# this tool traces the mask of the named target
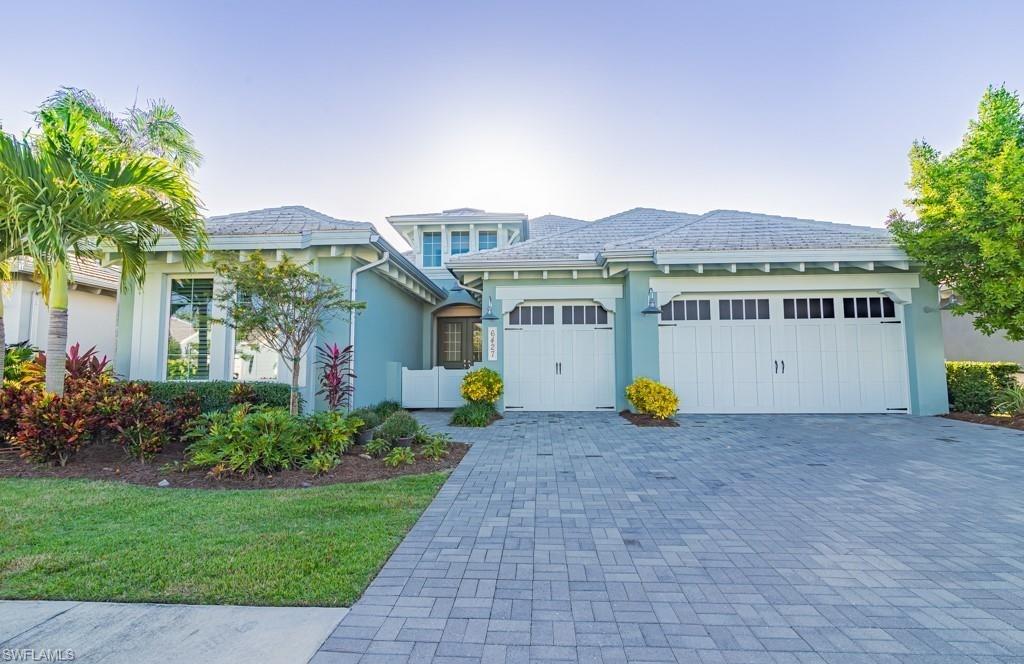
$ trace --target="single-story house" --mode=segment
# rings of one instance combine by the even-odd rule
[[[243,252],[261,250],[270,260],[288,253],[353,291],[367,306],[351,327],[345,319],[329,321],[317,342],[355,343],[356,405],[392,398],[414,408],[457,405],[459,381],[469,367],[488,366],[503,374],[506,388],[500,407],[506,410],[615,410],[627,407],[623,389],[637,376],[650,376],[676,389],[683,413],[944,413],[947,407],[938,293],[883,229],[727,210],[693,214],[638,208],[590,222],[551,215],[536,218],[465,208],[387,218],[413,249],[403,256],[368,223],[338,220],[297,205],[209,218],[210,249]],[[216,282],[211,270],[186,271],[170,238],[155,246],[144,288],[119,298],[117,370],[131,377],[153,379],[257,378],[287,381],[285,369],[216,323],[210,297]],[[307,403],[315,403],[315,372],[305,366],[302,385]]]
[[[101,266],[96,261],[73,258],[70,265],[70,286],[68,302],[68,347],[78,342],[82,350],[94,347],[101,356],[115,357],[115,333],[113,324],[117,310],[117,297],[120,275],[116,268]],[[31,346],[41,349],[46,347],[49,317],[39,282],[35,278],[34,264],[30,258],[17,258],[12,261],[10,267],[11,278],[4,286],[3,294],[5,338],[8,344],[27,342]]]

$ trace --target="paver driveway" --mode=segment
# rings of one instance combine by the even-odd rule
[[[315,664],[388,661],[505,662],[545,661],[636,662],[1024,662],[1024,433],[940,419],[899,416],[690,416],[676,429],[637,429],[614,414],[515,414],[483,431],[455,430],[457,438],[474,441],[474,447],[372,585],[314,657]],[[443,413],[421,415],[432,426],[443,422]]]

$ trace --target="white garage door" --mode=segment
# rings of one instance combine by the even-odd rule
[[[765,296],[736,295],[704,296],[677,299],[663,306],[659,330],[661,380],[677,390],[681,412],[731,413],[780,412],[907,412],[907,368],[901,308],[885,297],[842,293],[826,296],[818,293]]]
[[[505,316],[504,350],[505,408],[515,410],[569,411],[615,409],[615,371],[613,315],[594,303],[525,302]]]

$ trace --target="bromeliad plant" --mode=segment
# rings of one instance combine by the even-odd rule
[[[352,395],[354,390],[354,381],[356,377],[352,369],[352,345],[341,348],[335,343],[325,344],[317,348],[317,365],[321,371],[319,380],[321,388],[316,394],[323,396],[329,408],[333,411],[350,408]]]

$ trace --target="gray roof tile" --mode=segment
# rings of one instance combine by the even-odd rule
[[[528,220],[528,239],[538,239],[581,227],[589,223],[591,223],[583,220],[550,214],[541,216]]]
[[[303,206],[284,206],[209,217],[206,221],[207,233],[212,236],[225,235],[297,234],[315,231],[362,230],[373,230],[371,223],[336,219]]]

